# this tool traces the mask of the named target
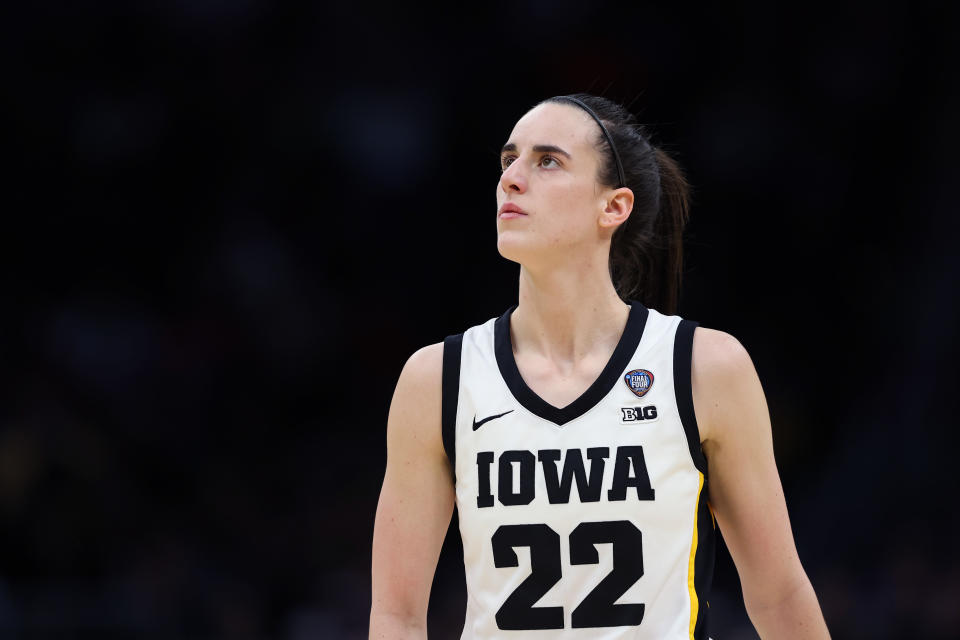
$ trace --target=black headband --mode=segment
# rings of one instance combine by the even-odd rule
[[[582,108],[596,121],[603,133],[612,151],[614,159],[616,164],[619,181],[618,188],[627,186],[626,185],[623,169],[619,154],[607,129],[598,116],[589,106],[579,99],[571,96],[557,96],[553,100],[563,100],[571,102]]]

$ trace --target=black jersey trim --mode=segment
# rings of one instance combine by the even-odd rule
[[[584,414],[602,400],[616,384],[637,349],[650,311],[638,301],[630,300],[631,307],[625,329],[612,355],[599,376],[583,394],[567,406],[558,408],[546,402],[528,387],[521,375],[515,361],[510,334],[510,316],[518,305],[514,305],[495,321],[494,334],[496,359],[499,370],[511,393],[522,406],[537,416],[561,426]]]
[[[707,462],[702,450],[700,437],[694,409],[691,380],[692,376],[692,356],[693,334],[699,323],[682,318],[677,327],[674,344],[673,370],[675,395],[681,421],[684,429],[693,463],[697,469],[707,476]]]
[[[461,360],[463,333],[445,337],[442,365],[442,406],[441,410],[443,446],[449,461],[456,480],[456,420],[459,396]]]
[[[712,582],[715,561],[716,531],[715,521],[708,500],[708,481],[704,475],[704,483],[700,493],[698,507],[697,522],[698,536],[694,562],[694,587],[697,595],[698,605],[697,618],[694,625],[693,636],[694,640],[708,640],[709,636],[709,594]]]

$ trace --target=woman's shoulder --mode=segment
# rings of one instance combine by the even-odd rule
[[[441,341],[421,347],[415,351],[408,357],[400,375],[400,381],[405,381],[414,386],[419,387],[440,381],[442,373],[444,342]]]
[[[756,401],[757,394],[762,392],[753,362],[747,350],[737,338],[724,331],[697,326],[693,338],[691,370],[691,381],[695,413],[702,440],[709,439],[711,430],[727,422],[730,416],[743,408],[745,404]]]
[[[441,429],[443,342],[420,347],[409,356],[401,371],[391,400],[387,424],[387,434],[388,450],[395,453],[415,451],[442,454]]]
[[[732,366],[742,365],[745,360],[750,361],[749,355],[745,348],[737,338],[727,332],[698,325],[694,331],[693,344],[693,355],[695,360],[699,357],[701,364],[708,364],[725,368]]]

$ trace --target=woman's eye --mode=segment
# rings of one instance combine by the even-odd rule
[[[538,164],[543,167],[551,168],[560,166],[558,161],[553,156],[545,155],[540,159]],[[501,159],[501,170],[505,170],[518,158],[515,156],[503,156]]]

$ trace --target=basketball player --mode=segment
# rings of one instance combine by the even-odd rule
[[[373,533],[371,639],[426,639],[426,611],[433,574],[454,505],[458,509],[468,593],[463,639],[514,638],[707,639],[708,592],[712,574],[715,530],[719,525],[737,567],[749,616],[762,638],[829,638],[817,599],[797,555],[773,452],[771,430],[764,393],[748,353],[733,336],[676,316],[683,228],[687,215],[687,184],[668,154],[651,146],[644,130],[625,109],[603,98],[580,94],[547,99],[519,119],[501,153],[502,173],[496,189],[498,252],[520,265],[518,303],[499,316],[412,354],[399,377],[387,423],[388,460]]]

